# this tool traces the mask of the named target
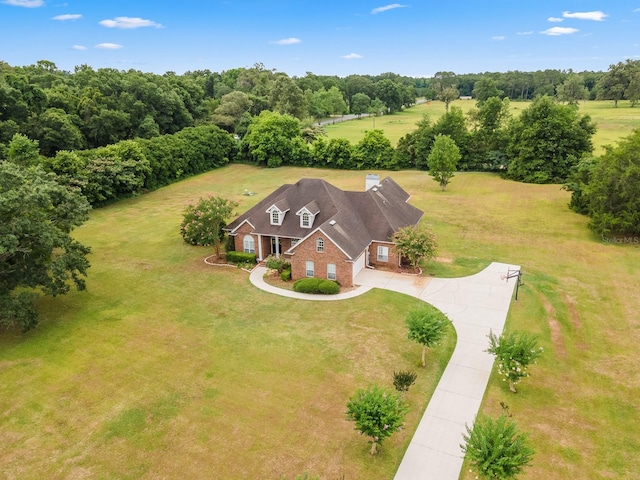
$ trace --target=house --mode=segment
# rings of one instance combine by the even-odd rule
[[[378,175],[367,175],[364,191],[343,191],[322,179],[304,178],[293,184],[283,185],[253,207],[230,223],[225,229],[233,239],[236,250],[256,254],[259,261],[270,255],[283,256],[292,263],[292,279],[307,277],[318,277],[336,280],[343,285],[352,285],[357,274],[366,267],[384,266],[391,269],[399,269],[401,260],[392,240],[393,234],[405,226],[417,224],[424,213],[407,203],[410,195],[389,177],[381,181]]]

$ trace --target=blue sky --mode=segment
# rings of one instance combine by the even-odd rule
[[[55,62],[59,68],[71,71],[80,64],[126,70],[130,68],[158,73],[205,69],[218,72],[238,67],[249,67],[258,62],[289,75],[303,76],[308,71],[323,75],[375,74],[389,72],[418,77],[431,76],[438,71],[452,71],[458,74],[513,70],[532,71],[540,69],[607,70],[609,65],[630,58],[640,58],[640,0],[492,0],[415,0],[399,3],[357,0],[157,0],[153,1],[119,0],[0,0],[0,59],[12,65],[28,65],[42,59]]]

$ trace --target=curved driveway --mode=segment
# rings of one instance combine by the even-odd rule
[[[353,297],[377,287],[410,295],[429,303],[444,312],[452,322],[457,332],[457,341],[455,349],[419,424],[393,480],[458,480],[462,466],[463,456],[460,446],[463,441],[462,434],[466,432],[465,424],[472,425],[481,403],[493,365],[493,357],[485,351],[488,346],[488,335],[490,331],[500,335],[504,327],[516,279],[505,280],[508,270],[520,269],[516,266],[494,262],[476,275],[458,278],[436,278],[408,276],[395,273],[364,269],[353,282],[361,287],[347,293],[329,296],[306,295],[270,286],[263,281],[264,267],[255,268],[250,277],[251,282],[259,288],[277,294],[308,300],[339,300]]]

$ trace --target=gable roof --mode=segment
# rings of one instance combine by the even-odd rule
[[[388,176],[378,186],[363,192],[344,192],[322,179],[304,178],[293,184],[283,185],[256,205],[230,223],[225,229],[232,232],[247,220],[254,228],[254,233],[263,235],[296,238],[303,238],[319,229],[327,236],[353,260],[373,241],[390,242],[392,236],[398,229],[418,222],[424,212],[406,203],[410,196]],[[311,230],[300,227],[300,218],[296,215],[287,214],[280,225],[271,225],[269,216],[264,212],[272,206],[284,204],[293,212],[298,212],[303,208],[313,206],[317,213]]]

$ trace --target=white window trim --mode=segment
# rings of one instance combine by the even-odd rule
[[[310,278],[314,277],[315,273],[315,265],[313,261],[308,259],[305,263],[305,273],[306,277],[310,277]],[[310,275],[308,274],[311,273]]]
[[[303,228],[311,228],[311,227],[313,223],[313,215],[307,212],[303,212],[300,217],[300,226]],[[305,218],[307,219],[307,223],[305,225]]]
[[[323,238],[317,238],[316,241],[316,252],[319,253],[324,253],[325,251],[325,243]]]
[[[332,280],[336,280],[337,276],[337,271],[336,264],[331,263],[327,263],[327,279]]]
[[[251,253],[255,254],[255,239],[250,235],[245,235],[243,239],[243,252],[246,253]],[[247,246],[249,245],[250,247]]]
[[[380,262],[388,262],[389,260],[389,247],[381,245],[380,244],[377,248],[377,261]]]

